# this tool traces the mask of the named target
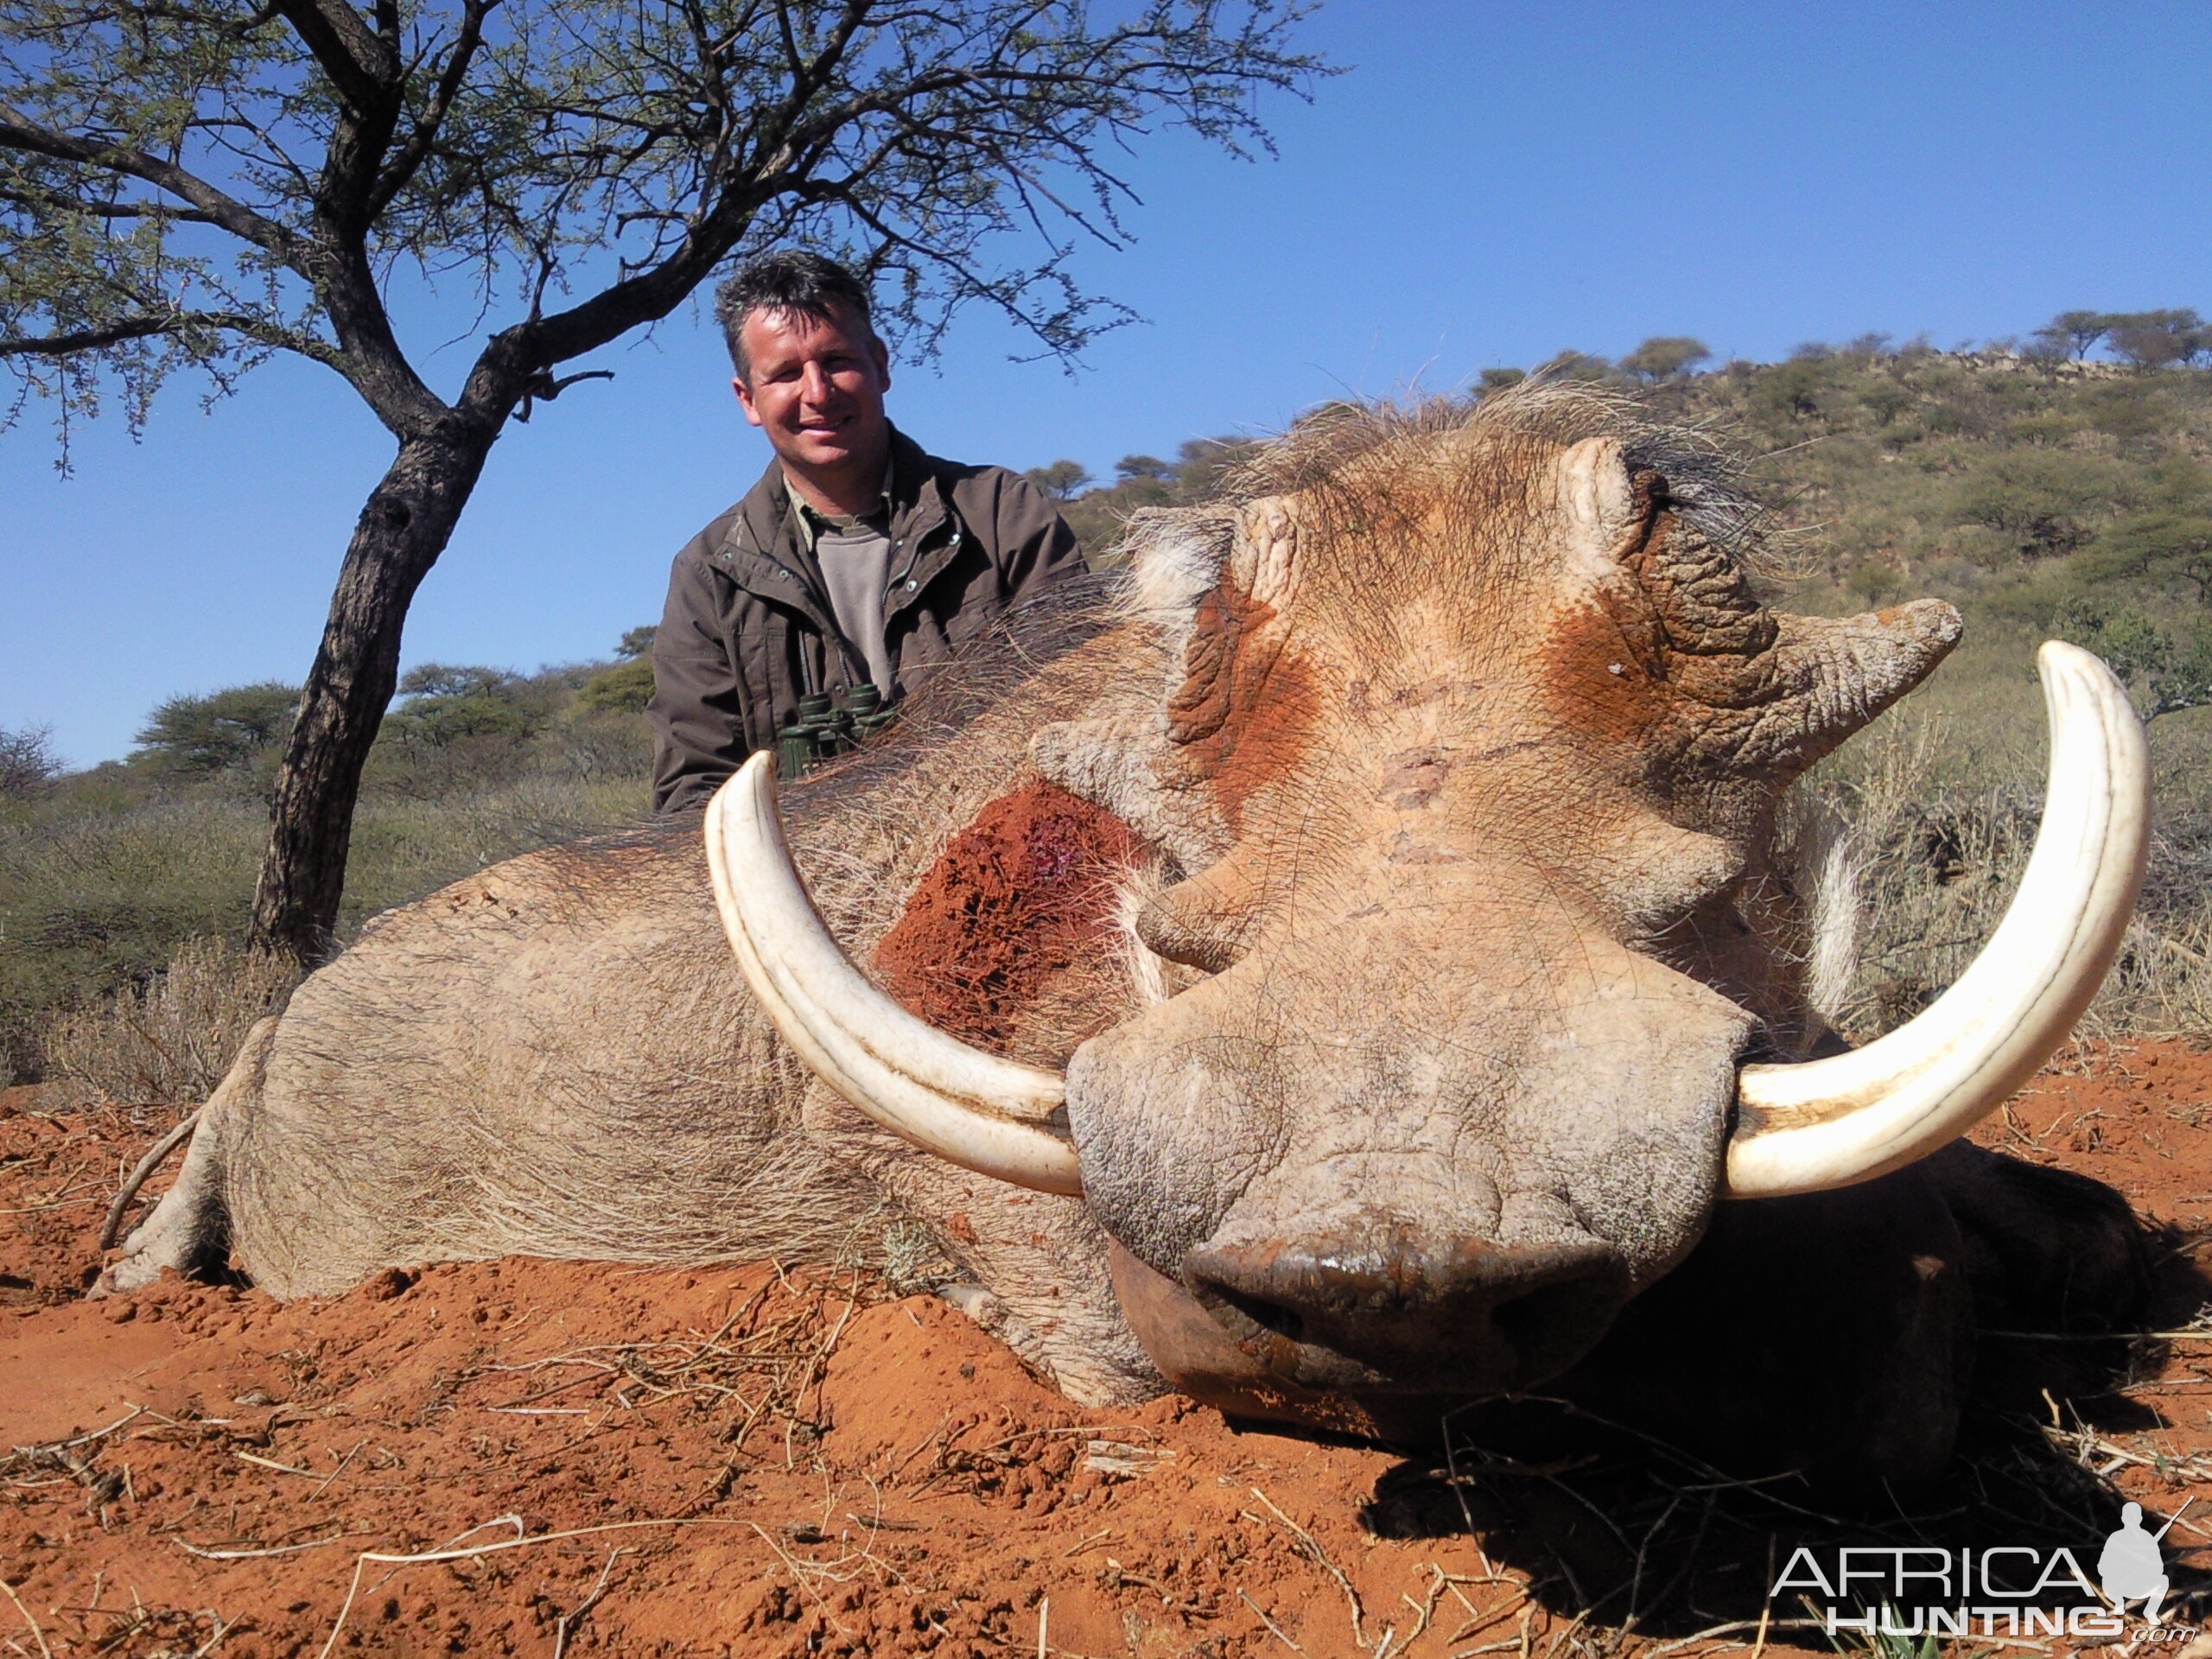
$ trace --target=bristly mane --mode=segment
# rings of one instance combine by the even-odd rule
[[[1263,496],[1300,494],[1313,510],[1310,528],[1325,536],[1361,532],[1389,508],[1374,486],[1380,478],[1433,469],[1440,460],[1453,469],[1460,494],[1489,507],[1510,512],[1521,504],[1541,458],[1591,437],[1613,437],[1632,471],[1649,469],[1666,478],[1675,508],[1708,541],[1756,571],[1769,564],[1767,512],[1746,487],[1744,463],[1711,429],[1657,420],[1632,393],[1541,378],[1472,400],[1437,397],[1412,404],[1335,403],[1312,412],[1244,460],[1226,476],[1220,499],[1195,507],[1147,509],[1132,517],[1125,543],[1131,570],[1122,603],[1126,613],[1174,629],[1217,579],[1230,550],[1237,510]]]

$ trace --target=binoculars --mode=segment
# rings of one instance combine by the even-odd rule
[[[860,683],[847,689],[845,707],[836,708],[830,695],[815,694],[800,698],[797,722],[779,729],[779,772],[785,779],[797,779],[815,763],[849,752],[897,718],[896,708],[886,707],[881,691],[873,683]]]

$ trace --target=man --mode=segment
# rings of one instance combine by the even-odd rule
[[[1007,610],[1084,569],[1075,538],[1048,498],[1008,470],[963,465],[928,455],[887,422],[882,399],[891,383],[887,349],[873,331],[867,290],[842,266],[808,252],[778,252],[753,260],[717,289],[716,310],[735,365],[734,391],[747,420],[766,435],[776,457],[757,486],[678,552],[653,647],[656,810],[699,808],[752,750],[776,746],[779,730],[797,721],[802,696],[829,695],[842,704],[854,687],[874,684],[887,705],[915,690],[932,669]]]
[[[2141,1615],[2149,1624],[2158,1624],[2163,1600],[2170,1586],[2159,1547],[2167,1528],[2152,1535],[2143,1528],[2141,1504],[2131,1501],[2123,1505],[2121,1528],[2110,1535],[2101,1554],[2099,1567],[2101,1587],[2116,1611],[2124,1612],[2127,1602],[2142,1597],[2146,1601]]]

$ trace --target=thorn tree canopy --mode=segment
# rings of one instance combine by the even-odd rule
[[[393,435],[397,453],[359,515],[272,793],[272,833],[256,898],[253,942],[313,961],[330,947],[362,765],[394,690],[406,607],[447,543],[500,430],[582,378],[562,365],[664,317],[727,261],[797,239],[852,256],[878,287],[884,321],[928,351],[957,308],[978,301],[1025,329],[1041,355],[1065,358],[1127,312],[1081,289],[1067,266],[1078,237],[1118,245],[1133,194],[1109,163],[1146,131],[1176,126],[1237,156],[1269,147],[1254,99],[1268,88],[1300,92],[1324,65],[1291,48],[1297,0],[0,0],[0,356],[17,384],[9,423],[35,391],[53,401],[60,437],[116,391],[134,429],[169,375],[198,370],[220,390],[278,352],[309,358],[341,375]],[[395,282],[465,276],[484,310],[480,349],[452,396],[432,388],[389,308]],[[989,257],[1005,232],[1027,238],[1029,252],[1009,266]]]

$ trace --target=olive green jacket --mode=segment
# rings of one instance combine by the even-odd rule
[[[750,493],[688,543],[674,559],[665,609],[652,650],[655,689],[646,711],[656,737],[654,807],[665,813],[701,806],[753,749],[773,747],[778,728],[794,722],[802,695],[838,692],[868,677],[865,661],[843,647],[814,555],[799,527],[780,467],[773,464]],[[1006,468],[969,466],[932,457],[893,430],[890,578],[884,607],[887,653],[898,683],[884,690],[888,701],[914,690],[931,670],[1006,612],[1084,568],[1077,542],[1050,498]]]

